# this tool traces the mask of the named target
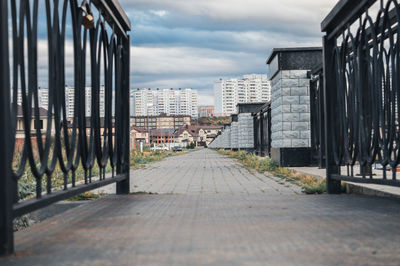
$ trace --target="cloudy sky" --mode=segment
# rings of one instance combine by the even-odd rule
[[[239,77],[244,74],[257,73],[267,73],[266,59],[274,47],[321,46],[320,24],[338,0],[177,0],[119,0],[130,19],[132,24],[131,41],[131,88],[181,88],[190,87],[199,90],[199,104],[213,104],[213,83],[220,78]],[[39,64],[40,84],[46,88],[48,61],[47,53],[45,15],[39,17]],[[73,46],[71,40],[67,37],[66,54],[67,68],[66,72],[68,83],[73,78]],[[71,34],[71,22],[67,20],[67,36]]]
[[[120,0],[121,4],[126,11],[132,23],[132,88],[168,88],[191,87],[199,90],[199,102],[203,104],[213,104],[213,82],[221,78],[236,77],[249,73],[267,73],[266,59],[274,47],[321,46],[320,23],[338,0],[331,0],[211,0]]]

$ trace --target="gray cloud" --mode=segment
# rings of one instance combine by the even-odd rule
[[[336,0],[313,1],[309,0],[283,0],[279,1],[251,0],[244,1],[220,0],[205,0],[201,1],[187,0],[176,1],[154,0],[122,0],[121,3],[132,21],[132,75],[133,87],[192,87],[199,90],[202,96],[200,101],[211,102],[213,82],[220,77],[234,77],[249,73],[267,73],[267,67],[264,61],[274,47],[321,46],[320,23],[334,5]]]

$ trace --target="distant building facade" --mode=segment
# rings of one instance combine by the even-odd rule
[[[65,94],[66,118],[74,118],[75,100],[75,88],[70,86],[65,86]],[[39,107],[47,110],[49,108],[48,103],[49,105],[49,92],[47,88],[42,88],[38,87],[38,97]],[[92,110],[92,87],[85,87],[85,116],[90,118]],[[99,91],[99,109],[100,117],[105,117],[105,89],[104,85],[101,85]],[[18,90],[17,97],[17,104],[22,106],[22,94],[21,90]],[[112,96],[112,100],[113,104],[112,109],[112,115],[114,116],[115,105],[114,103],[115,94],[113,90]]]
[[[214,117],[215,107],[214,105],[205,105],[203,106],[199,106],[198,109],[198,116],[199,118],[204,117]]]
[[[187,115],[193,117],[197,117],[198,113],[197,107],[198,105],[198,100],[197,91],[190,88],[183,89],[158,89],[154,90],[148,89],[137,89],[131,91],[131,116],[157,116],[161,114],[174,115]]]
[[[142,128],[147,130],[152,129],[172,129],[176,130],[183,126],[191,124],[191,116],[187,115],[169,115],[164,114],[157,116],[132,116],[130,119],[130,125]]]
[[[140,143],[144,143],[142,144],[144,145],[149,143],[149,136],[148,131],[145,130],[145,129],[133,126],[130,129],[130,149],[132,150],[139,149],[140,147]]]
[[[271,88],[267,75],[259,74],[251,74],[247,75],[244,75],[242,79],[230,79],[224,80],[220,79],[214,83],[214,94],[216,106],[215,111],[216,115],[221,116],[228,116],[232,114],[236,113],[236,107],[238,103],[266,102],[270,100]]]

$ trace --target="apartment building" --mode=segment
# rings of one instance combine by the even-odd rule
[[[240,79],[234,78],[225,80],[221,79],[214,83],[214,94],[216,106],[215,111],[216,115],[221,116],[228,116],[232,114],[236,113],[236,105],[239,103],[266,102],[270,100],[271,87],[270,86],[267,75],[261,74],[248,74],[250,75],[245,75]]]
[[[66,118],[74,118],[75,92],[75,88],[70,86],[65,86],[65,94]],[[49,99],[49,90],[46,88],[42,88],[38,87],[38,100],[40,108],[48,109]],[[92,110],[92,87],[85,87],[85,116],[90,118]],[[99,90],[99,107],[100,117],[105,117],[105,87],[102,85]],[[22,106],[22,95],[21,90],[18,90],[17,99],[17,104]],[[114,115],[115,106],[113,103],[112,109],[112,115]],[[113,102],[114,103],[115,94],[113,91],[112,96]]]
[[[162,114],[171,115],[187,115],[193,117],[197,117],[197,91],[190,88],[184,89],[158,89],[154,90],[148,89],[138,89],[131,91],[131,116],[157,116]]]

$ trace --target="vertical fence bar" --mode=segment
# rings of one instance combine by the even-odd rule
[[[124,154],[124,159],[122,160],[126,163],[122,165],[119,162],[119,169],[117,169],[119,174],[125,173],[126,177],[123,181],[117,182],[116,187],[116,194],[129,194],[130,192],[129,160],[130,155],[129,152],[130,151],[129,147],[130,139],[129,135],[130,121],[129,117],[130,81],[130,36],[127,36],[127,39],[122,40],[123,44],[122,67],[122,97],[121,102],[122,106],[117,108],[122,108],[122,117],[123,121],[121,121],[122,129],[121,127],[122,132],[121,137],[122,135],[120,150],[121,154]]]
[[[319,83],[318,96],[317,94],[318,100],[318,110],[319,118],[318,116],[320,128],[318,132],[319,136],[319,168],[325,168],[326,164],[326,162],[324,159],[325,150],[326,144],[325,146],[326,141],[325,136],[325,121],[324,116],[325,118],[324,107],[324,76],[322,72],[319,75]]]
[[[13,236],[13,215],[12,211],[13,197],[12,181],[11,162],[11,150],[10,135],[11,129],[10,100],[9,54],[8,45],[8,13],[7,0],[2,0],[0,4],[0,65],[1,63],[0,72],[0,125],[2,126],[2,130],[0,130],[0,145],[1,149],[0,158],[0,167],[1,171],[0,178],[0,255],[9,254],[13,253],[14,249]]]
[[[326,167],[326,176],[327,192],[330,194],[337,194],[341,193],[341,182],[331,178],[332,174],[340,174],[340,166],[337,166],[334,161],[332,146],[332,141],[334,137],[331,127],[334,121],[331,121],[332,119],[335,106],[335,101],[334,103],[336,89],[337,89],[336,85],[334,51],[336,45],[334,39],[327,40],[327,36],[324,36],[323,41],[324,79],[324,92],[325,114],[325,145]]]

